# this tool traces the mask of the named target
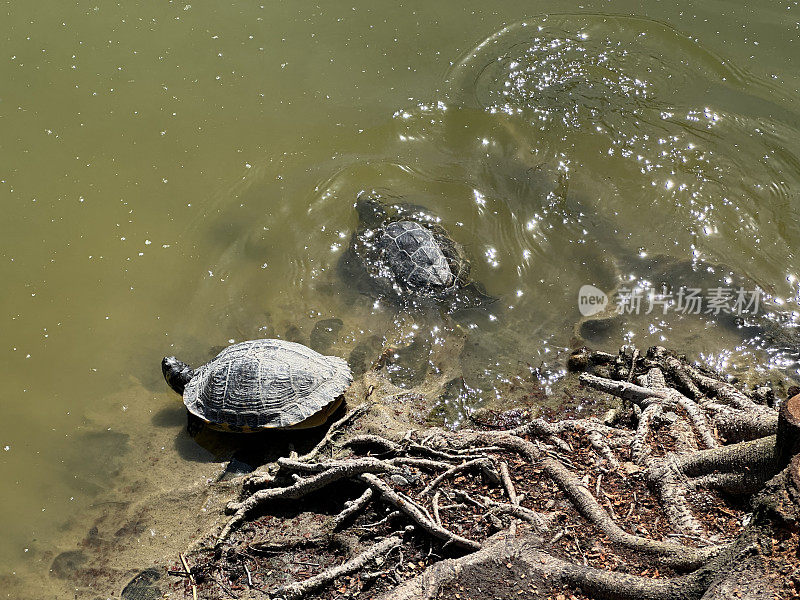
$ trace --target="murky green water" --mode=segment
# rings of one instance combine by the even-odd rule
[[[3,397],[0,424],[0,521],[2,528],[0,592],[9,597],[40,597],[54,557],[81,544],[75,532],[90,527],[89,510],[112,497],[141,496],[205,473],[214,456],[185,437],[180,401],[165,388],[157,363],[168,352],[197,363],[230,341],[270,335],[310,341],[317,322],[337,317],[343,323],[327,351],[343,356],[412,335],[429,344],[444,343],[435,317],[414,330],[393,306],[353,292],[335,268],[357,224],[353,201],[358,190],[376,187],[406,196],[436,213],[473,259],[473,275],[499,300],[488,314],[463,316],[465,385],[461,396],[439,401],[451,420],[503,390],[506,381],[537,368],[557,379],[576,333],[578,289],[588,283],[610,292],[621,280],[683,283],[704,288],[734,280],[760,286],[785,316],[798,309],[797,250],[800,243],[800,66],[797,53],[800,7],[796,2],[566,2],[551,16],[552,3],[493,2],[379,3],[358,1],[344,5],[298,3],[193,5],[183,3],[61,4],[6,3],[0,27],[0,196],[0,253]],[[713,364],[796,370],[793,337],[759,336],[709,316],[655,312],[627,317],[590,341],[669,344]],[[119,591],[98,585],[93,593],[103,597]]]

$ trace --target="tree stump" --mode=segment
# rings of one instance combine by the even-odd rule
[[[794,456],[800,453],[800,393],[788,399],[781,407],[779,413],[776,443],[776,457],[778,470],[784,469],[790,462]]]

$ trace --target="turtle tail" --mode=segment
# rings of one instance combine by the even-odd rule
[[[173,356],[162,358],[162,372],[167,383],[173,390],[182,395],[186,386],[194,375],[194,370],[187,364],[179,360]]]

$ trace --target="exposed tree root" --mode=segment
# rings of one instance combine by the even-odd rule
[[[500,465],[500,473],[502,482],[506,492],[512,505],[517,506],[519,505],[519,499],[517,496],[515,488],[509,472],[508,465],[505,461],[502,461]]]
[[[457,473],[477,467],[483,469],[490,467],[489,459],[485,458],[478,458],[455,466],[451,468],[439,475],[424,489],[420,493],[421,496],[425,496],[435,489],[442,481],[457,474]]]
[[[398,533],[383,540],[341,565],[327,569],[319,574],[301,582],[296,582],[276,589],[272,594],[275,598],[283,598],[287,600],[294,600],[302,597],[331,582],[337,578],[357,571],[361,569],[377,557],[385,554],[402,543],[402,536]]]
[[[703,406],[713,411],[713,423],[719,434],[726,442],[733,442],[754,439],[775,434],[777,430],[777,414],[753,414],[704,401]]]
[[[552,459],[545,459],[543,465],[548,474],[561,488],[582,515],[597,526],[614,543],[642,553],[655,555],[661,557],[664,563],[674,567],[685,569],[697,568],[719,553],[720,548],[715,546],[699,549],[672,543],[644,538],[627,533],[615,523],[587,488],[582,485],[564,466]]]
[[[484,504],[490,509],[486,515],[506,514],[525,521],[533,525],[536,531],[542,533],[551,529],[551,524],[557,516],[552,514],[546,515],[518,505],[514,503],[510,504],[497,503],[488,498],[484,497]]]
[[[217,544],[222,543],[234,528],[245,520],[246,516],[256,508],[270,501],[279,500],[295,500],[301,498],[311,492],[316,491],[336,481],[363,473],[370,472],[380,472],[388,470],[390,467],[382,461],[369,458],[364,458],[356,461],[348,461],[336,464],[312,477],[297,480],[293,485],[287,487],[259,490],[242,502],[229,504],[227,509],[235,514],[218,537]]]
[[[480,549],[480,544],[453,533],[444,528],[423,512],[418,505],[409,499],[402,496],[377,477],[367,472],[358,476],[359,479],[371,487],[380,494],[381,499],[393,505],[408,516],[423,529],[435,537],[449,544],[470,550]]]
[[[349,519],[364,509],[372,499],[374,494],[371,488],[367,488],[359,498],[345,503],[345,508],[334,518],[333,525],[333,530],[340,528]]]
[[[308,461],[313,459],[324,448],[331,443],[335,435],[339,434],[348,424],[367,412],[373,404],[369,402],[364,402],[351,410],[343,417],[331,425],[323,438],[314,448],[301,458],[301,460]],[[366,394],[369,396],[371,391]]]
[[[707,584],[708,574],[692,575],[666,580],[639,577],[578,565],[556,557],[542,550],[543,540],[534,536],[514,538],[502,533],[487,541],[479,551],[461,558],[441,561],[419,576],[381,597],[381,600],[426,600],[441,597],[442,590],[452,583],[461,580],[469,581],[472,577],[485,578],[486,574],[482,567],[492,568],[499,564],[507,564],[509,569],[523,572],[527,578],[536,582],[547,582],[548,586],[566,585],[579,588],[599,598],[614,598],[650,600],[687,600],[699,598]],[[540,598],[550,597],[544,590],[529,590],[529,597]]]
[[[623,399],[628,406],[624,423],[612,424],[595,418],[565,419],[553,422],[538,419],[509,430],[448,430],[436,428],[409,432],[400,440],[374,435],[353,435],[335,445],[331,430],[321,445],[304,457],[279,459],[270,474],[251,479],[246,498],[228,506],[234,514],[217,538],[217,548],[227,543],[231,532],[276,501],[305,502],[319,496],[320,491],[349,481],[357,489],[339,512],[323,518],[322,537],[351,526],[356,535],[370,540],[368,549],[340,565],[276,589],[271,595],[295,599],[312,594],[345,575],[365,571],[369,563],[399,547],[391,567],[365,574],[358,581],[401,583],[405,551],[415,552],[412,542],[386,527],[403,520],[429,543],[426,571],[385,592],[385,600],[449,597],[456,582],[499,577],[503,568],[524,574],[527,597],[548,599],[556,588],[580,589],[591,597],[629,600],[700,599],[707,590],[728,590],[736,579],[725,579],[752,549],[754,521],[746,527],[743,510],[729,508],[715,490],[746,496],[772,485],[800,500],[796,482],[800,482],[800,465],[787,467],[800,448],[800,396],[782,405],[781,414],[758,401],[764,395],[740,390],[657,347],[642,355],[629,349],[618,356],[586,353],[580,361],[587,368],[600,364],[613,378],[582,373],[581,383]],[[756,511],[758,526],[773,532],[774,507]],[[360,407],[333,426],[338,434],[365,410]],[[315,459],[328,444],[337,459]],[[749,440],[753,433],[766,431],[772,434]],[[728,444],[735,431],[743,441]],[[645,519],[634,519],[639,511],[648,511]],[[793,468],[797,471],[796,479],[784,474]],[[433,560],[449,553],[453,558]]]

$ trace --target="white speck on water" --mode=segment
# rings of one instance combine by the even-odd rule
[[[232,338],[228,340],[228,343],[232,344],[235,343],[235,339]]]
[[[151,245],[151,240],[147,239],[145,241],[145,245]]]
[[[487,259],[488,264],[495,268],[499,266],[499,262],[497,259],[497,250],[493,247],[488,247],[485,252],[485,255]]]
[[[10,445],[5,445],[3,448],[3,450],[7,452],[10,451],[11,447]]]

